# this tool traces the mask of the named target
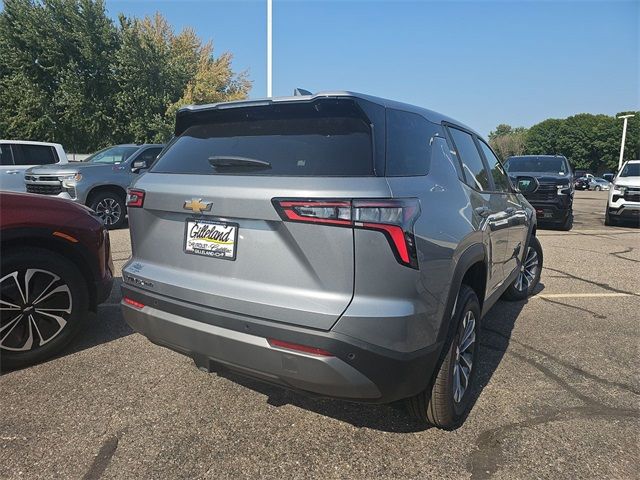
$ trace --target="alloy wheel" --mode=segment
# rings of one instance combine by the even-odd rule
[[[0,349],[21,352],[28,351],[46,344],[58,336],[65,327],[71,315],[73,306],[71,293],[67,284],[58,276],[50,271],[39,269],[26,269],[11,272],[0,279]]]
[[[104,198],[95,206],[95,211],[102,220],[105,225],[113,225],[117,223],[120,219],[122,213],[120,205],[118,201],[112,198]]]
[[[526,291],[534,280],[537,274],[539,266],[539,259],[536,250],[530,246],[527,251],[526,257],[521,267],[521,269],[515,284],[515,288],[520,291]]]
[[[476,337],[476,320],[473,311],[467,311],[463,319],[462,326],[462,333],[456,348],[456,353],[453,371],[453,397],[455,402],[459,403],[462,399],[469,386],[471,373],[473,366],[473,359]]]

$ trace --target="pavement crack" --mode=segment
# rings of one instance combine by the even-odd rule
[[[638,260],[626,257],[620,256],[623,254],[632,252],[634,249],[633,247],[629,247],[625,249],[625,250],[617,252],[612,252],[608,254],[624,260],[633,262],[638,263],[640,263],[640,260]]]
[[[89,469],[83,477],[83,480],[90,480],[99,479],[103,474],[116,451],[119,441],[118,435],[112,435],[104,442],[95,458],[94,459]]]
[[[560,305],[569,308],[585,312],[590,314],[594,317],[600,319],[605,319],[608,317],[583,307],[581,307],[553,300],[540,296],[539,298],[544,301],[550,303]]]
[[[525,349],[547,358],[565,368],[594,382],[604,386],[615,387],[636,395],[640,395],[640,390],[630,385],[620,382],[610,380],[599,377],[551,354],[532,346],[519,341],[508,336],[497,330],[487,327],[483,327],[483,329],[499,336]],[[506,349],[500,349],[482,342],[481,345],[498,351],[506,351]]]
[[[476,439],[477,449],[471,456],[470,465],[471,479],[488,479],[503,466],[504,458],[503,445],[510,434],[516,431],[554,422],[578,419],[586,419],[596,417],[618,419],[637,419],[640,415],[640,411],[632,409],[621,409],[598,405],[587,405],[558,410],[550,409],[544,413],[527,419],[484,431]]]
[[[626,294],[632,296],[640,296],[636,293],[628,291],[615,288],[606,283],[593,281],[564,271],[555,269],[545,266],[545,270],[549,270],[554,272],[563,274],[571,278],[593,285],[597,286],[605,290],[616,293],[621,293]]]

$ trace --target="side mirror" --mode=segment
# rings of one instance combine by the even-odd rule
[[[146,169],[148,168],[147,161],[145,160],[137,160],[133,162],[132,167],[132,172],[136,173],[140,171],[141,170]]]
[[[538,180],[534,177],[521,176],[516,178],[515,186],[515,190],[525,195],[533,193],[538,190],[539,186]]]

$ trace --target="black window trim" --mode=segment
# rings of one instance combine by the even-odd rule
[[[495,190],[495,187],[490,169],[478,143],[477,136],[474,132],[467,129],[459,125],[448,122],[442,122],[456,152],[456,156],[461,166],[462,173],[464,177],[463,183],[478,193],[486,193],[490,194],[495,193],[507,193],[505,192],[500,192]],[[487,172],[487,176],[490,188],[486,190],[479,190],[473,186],[470,185],[464,168],[459,150],[451,134],[450,129],[456,129],[470,135],[479,154],[482,163]]]

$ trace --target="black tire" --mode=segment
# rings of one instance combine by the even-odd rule
[[[468,413],[473,395],[473,388],[478,362],[478,354],[479,350],[477,338],[480,325],[480,307],[478,299],[473,289],[463,284],[460,289],[456,305],[456,310],[452,318],[452,324],[455,328],[452,333],[444,350],[440,365],[434,380],[426,390],[408,400],[408,410],[413,417],[429,425],[446,430],[452,430],[461,425]],[[473,318],[473,326],[471,342],[473,349],[470,353],[471,363],[470,373],[462,395],[455,399],[456,389],[455,370],[463,368],[467,356],[458,354],[466,327],[470,324],[469,313]],[[462,385],[464,378],[459,372],[458,377]]]
[[[27,247],[3,252],[0,269],[0,295],[4,301],[19,308],[0,311],[0,328],[4,328],[0,340],[0,369],[5,370],[19,368],[40,362],[58,353],[77,335],[87,318],[89,303],[89,297],[84,277],[71,261],[56,253],[44,249]],[[65,323],[52,317],[52,315],[62,319]],[[24,311],[32,314],[25,317]],[[13,327],[7,326],[13,322]]]
[[[570,212],[567,217],[564,223],[560,225],[560,230],[564,231],[568,231],[572,230],[574,217],[573,216],[573,212]]]
[[[597,186],[593,189],[596,191],[600,191],[602,190],[600,186]]]
[[[524,269],[521,271],[516,279],[505,291],[502,298],[509,301],[518,301],[523,300],[530,296],[538,285],[543,265],[543,255],[542,248],[537,237],[531,235],[529,239],[523,267],[526,267],[530,259],[534,258],[533,253],[535,253],[535,259],[537,259],[537,268],[528,272],[527,276]]]
[[[92,194],[89,200],[88,205],[91,209],[95,211],[102,220],[106,228],[110,230],[122,228],[126,221],[126,205],[124,197],[118,192],[114,190],[106,190]]]
[[[605,218],[604,222],[605,226],[615,226],[617,223],[617,221],[609,214],[608,209],[605,213]]]

